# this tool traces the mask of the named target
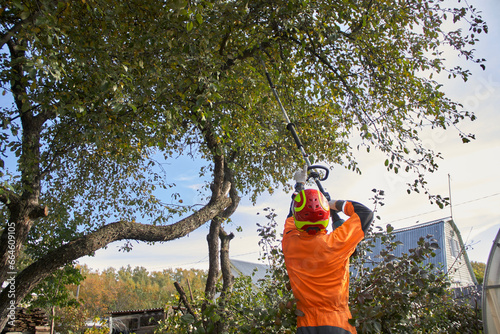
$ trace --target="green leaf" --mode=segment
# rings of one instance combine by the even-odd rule
[[[200,26],[203,22],[203,18],[201,14],[199,13],[196,14],[196,19],[199,25],[200,23]]]
[[[190,324],[194,323],[195,319],[193,315],[189,313],[187,313],[181,316],[181,320],[185,323]]]
[[[30,15],[30,12],[28,11],[23,11],[20,15],[20,16],[22,20],[26,20]]]
[[[179,10],[179,9],[183,9],[187,5],[187,1],[183,0],[174,0],[170,3],[172,3],[172,8]]]
[[[25,7],[24,6],[19,0],[15,0],[11,2],[14,4],[14,7],[15,5],[18,9],[23,10],[24,10]]]

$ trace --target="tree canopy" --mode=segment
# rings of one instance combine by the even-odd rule
[[[285,186],[291,172],[302,162],[266,82],[262,62],[269,71],[306,147],[315,159],[357,170],[354,138],[368,149],[375,148],[387,153],[387,169],[414,171],[419,175],[436,169],[438,153],[425,148],[419,140],[419,130],[425,127],[446,128],[474,115],[446,97],[434,75],[444,73],[466,80],[470,73],[466,68],[447,64],[445,57],[453,55],[484,66],[472,51],[479,34],[488,30],[478,11],[467,3],[449,4],[439,0],[374,1],[370,0],[316,1],[126,1],[99,0],[65,1],[41,0],[7,0],[0,6],[1,89],[13,104],[1,106],[0,157],[0,199],[3,219],[0,249],[0,281],[15,282],[15,299],[10,298],[6,288],[0,295],[1,319],[5,319],[10,301],[20,302],[31,289],[57,269],[116,240],[166,241],[181,237],[210,220],[216,225],[211,231],[217,240],[223,218],[231,217],[242,195],[254,198],[261,193]],[[201,208],[165,204],[162,198],[166,194],[179,198],[174,182],[163,172],[161,163],[183,155],[206,161],[199,174],[208,178],[205,191],[208,202]],[[25,269],[19,262],[21,249],[30,257]],[[419,177],[410,189],[417,190],[426,183]],[[458,132],[465,143],[474,135]]]

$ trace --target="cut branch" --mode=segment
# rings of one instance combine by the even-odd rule
[[[195,321],[199,320],[198,319],[198,318],[192,307],[187,298],[186,294],[183,289],[178,282],[174,282],[174,285],[179,294],[180,298],[180,299],[186,308],[189,313],[193,316]]]

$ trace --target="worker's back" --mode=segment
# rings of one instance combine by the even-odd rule
[[[331,233],[320,232],[314,235],[309,234],[296,228],[293,217],[289,217],[286,221],[282,244],[286,265],[294,295],[297,300],[297,316],[298,333],[356,333],[356,329],[347,322],[351,317],[348,305],[349,291],[349,258],[364,235],[360,218],[353,208],[360,203],[345,202],[349,206],[346,213],[351,216],[344,224]],[[371,211],[362,210],[371,213]]]

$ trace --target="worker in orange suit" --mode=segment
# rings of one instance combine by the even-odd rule
[[[335,200],[328,201],[320,191],[315,189],[304,189],[307,175],[307,167],[295,174],[296,188],[289,215],[286,219],[282,243],[282,247],[293,294],[297,303],[297,334],[356,334],[356,329],[347,321],[352,317],[348,305],[349,293],[349,258],[355,250],[356,246],[364,237],[373,219],[373,212],[365,206],[359,203],[351,201]],[[330,216],[337,227],[329,234],[326,229],[329,223]],[[349,217],[344,223],[336,212],[342,212]]]

